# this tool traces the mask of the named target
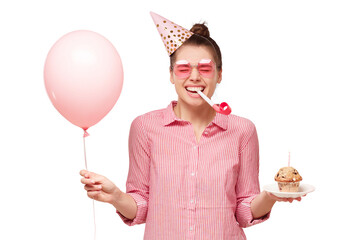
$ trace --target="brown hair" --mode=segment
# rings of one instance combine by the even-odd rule
[[[184,42],[182,46],[189,45],[202,46],[209,47],[211,50],[215,60],[218,71],[222,69],[222,61],[221,52],[219,47],[215,41],[210,37],[210,33],[207,26],[203,23],[196,23],[198,24],[194,24],[190,31],[194,33],[189,39]],[[176,50],[170,57],[170,64],[171,70],[176,57]]]

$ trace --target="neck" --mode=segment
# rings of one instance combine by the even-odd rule
[[[197,106],[193,106],[188,104],[184,102],[179,99],[176,106],[174,108],[174,112],[177,117],[183,120],[189,121],[191,123],[196,126],[207,126],[214,118],[216,114],[216,112],[210,105],[205,102],[204,104]]]

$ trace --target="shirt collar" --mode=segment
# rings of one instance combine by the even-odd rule
[[[165,110],[164,112],[163,119],[163,124],[164,126],[169,125],[173,122],[178,121],[184,121],[181,119],[177,118],[173,109],[175,105],[176,107],[177,101],[171,101],[171,102]],[[224,130],[227,130],[228,124],[228,120],[229,116],[218,113],[216,113],[216,115],[212,121],[212,123],[218,126]]]

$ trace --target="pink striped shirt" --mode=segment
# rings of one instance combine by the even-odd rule
[[[131,125],[129,140],[129,152],[130,162],[126,190],[135,200],[138,208],[136,216],[133,220],[127,219],[118,212],[123,221],[130,226],[146,222],[144,240],[182,240],[186,239],[207,240],[233,240],[246,239],[243,228],[256,224],[268,219],[269,214],[260,219],[253,219],[249,204],[259,193],[259,183],[258,176],[259,168],[258,139],[254,124],[249,120],[233,115],[226,116],[217,113],[212,122],[207,126],[197,143],[194,130],[190,122],[177,118],[173,110],[177,102],[173,101],[167,108],[150,112],[136,118]]]

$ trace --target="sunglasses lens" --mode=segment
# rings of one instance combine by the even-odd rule
[[[192,71],[193,66],[192,66],[184,60],[182,60],[180,61],[174,65],[174,74],[180,78],[186,78],[190,76]],[[215,71],[213,62],[210,61],[212,60],[207,60],[204,62],[200,62],[204,60],[202,60],[198,63],[197,67],[196,65],[193,67],[196,67],[200,75],[207,78],[213,77]]]
[[[174,68],[174,73],[179,77],[186,77],[190,75],[191,71],[191,66],[188,64],[176,64]]]
[[[213,65],[210,63],[199,63],[198,68],[199,73],[203,76],[206,77],[211,77],[213,75],[214,71]]]

